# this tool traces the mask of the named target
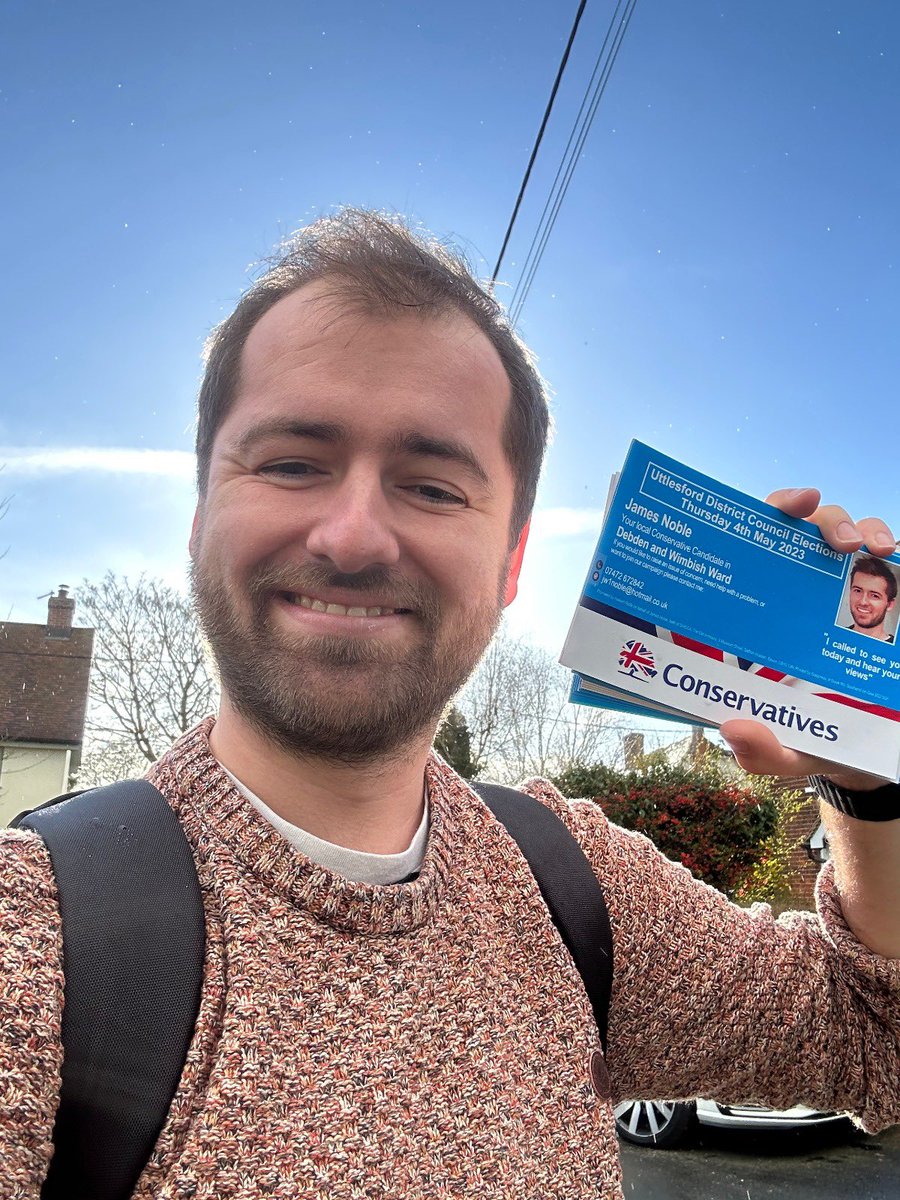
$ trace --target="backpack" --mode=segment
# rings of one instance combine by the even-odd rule
[[[152,1153],[180,1079],[200,1003],[205,943],[204,911],[193,857],[179,821],[161,793],[145,780],[132,780],[60,797],[15,818],[11,825],[36,831],[48,847],[59,891],[65,980],[62,1037],[64,1053],[60,1099],[53,1135],[54,1153],[41,1195],[42,1200],[127,1200]],[[514,789],[478,782],[472,787],[514,839],[532,871],[553,920],[583,980],[605,1051],[612,972],[612,936],[602,888],[579,845],[562,821],[544,804]]]

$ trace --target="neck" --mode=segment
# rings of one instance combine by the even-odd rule
[[[860,628],[855,624],[852,627],[853,631],[867,635],[881,640],[885,639],[884,623],[874,627]]]
[[[405,755],[353,766],[297,756],[274,743],[247,723],[223,695],[219,714],[210,738],[210,747],[217,760],[285,820],[322,839],[346,848],[376,854],[400,853],[408,848],[422,819],[425,766],[430,747],[428,734]]]

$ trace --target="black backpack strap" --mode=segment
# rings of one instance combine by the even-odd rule
[[[527,861],[558,930],[581,976],[592,1007],[604,1051],[606,1047],[613,964],[613,949],[610,922],[602,888],[581,847],[561,819],[548,807],[527,794],[496,784],[478,781],[470,784],[515,840]]]
[[[204,912],[193,856],[180,824],[164,797],[147,781],[131,780],[61,798],[17,818],[14,824],[36,831],[47,845],[59,888],[65,980],[62,1034],[64,1053],[60,1102],[54,1130],[55,1150],[41,1200],[122,1200],[130,1195],[153,1150],[179,1082],[199,1008],[205,948]]]

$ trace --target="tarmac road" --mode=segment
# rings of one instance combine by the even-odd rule
[[[842,1123],[829,1128],[770,1134],[703,1129],[682,1149],[671,1151],[648,1150],[620,1141],[626,1200],[851,1200],[900,1200],[900,1125],[876,1137],[868,1137]]]

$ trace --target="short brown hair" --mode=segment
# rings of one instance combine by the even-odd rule
[[[531,514],[551,424],[546,391],[531,354],[513,330],[497,300],[479,284],[464,257],[431,237],[413,232],[401,219],[370,211],[345,207],[333,216],[319,219],[290,238],[265,272],[247,290],[232,313],[211,334],[206,347],[206,367],[199,393],[196,443],[198,488],[202,496],[208,483],[212,446],[217,430],[233,404],[238,386],[242,350],[252,328],[276,302],[314,280],[334,279],[337,293],[365,311],[387,316],[409,309],[433,318],[456,311],[471,319],[495,346],[511,385],[511,401],[504,432],[504,448],[516,479],[511,539],[514,543]]]
[[[857,558],[854,562],[851,570],[850,579],[851,587],[857,572],[879,578],[885,582],[887,599],[890,603],[896,600],[898,592],[898,580],[893,570],[881,560],[871,555],[864,555]]]

